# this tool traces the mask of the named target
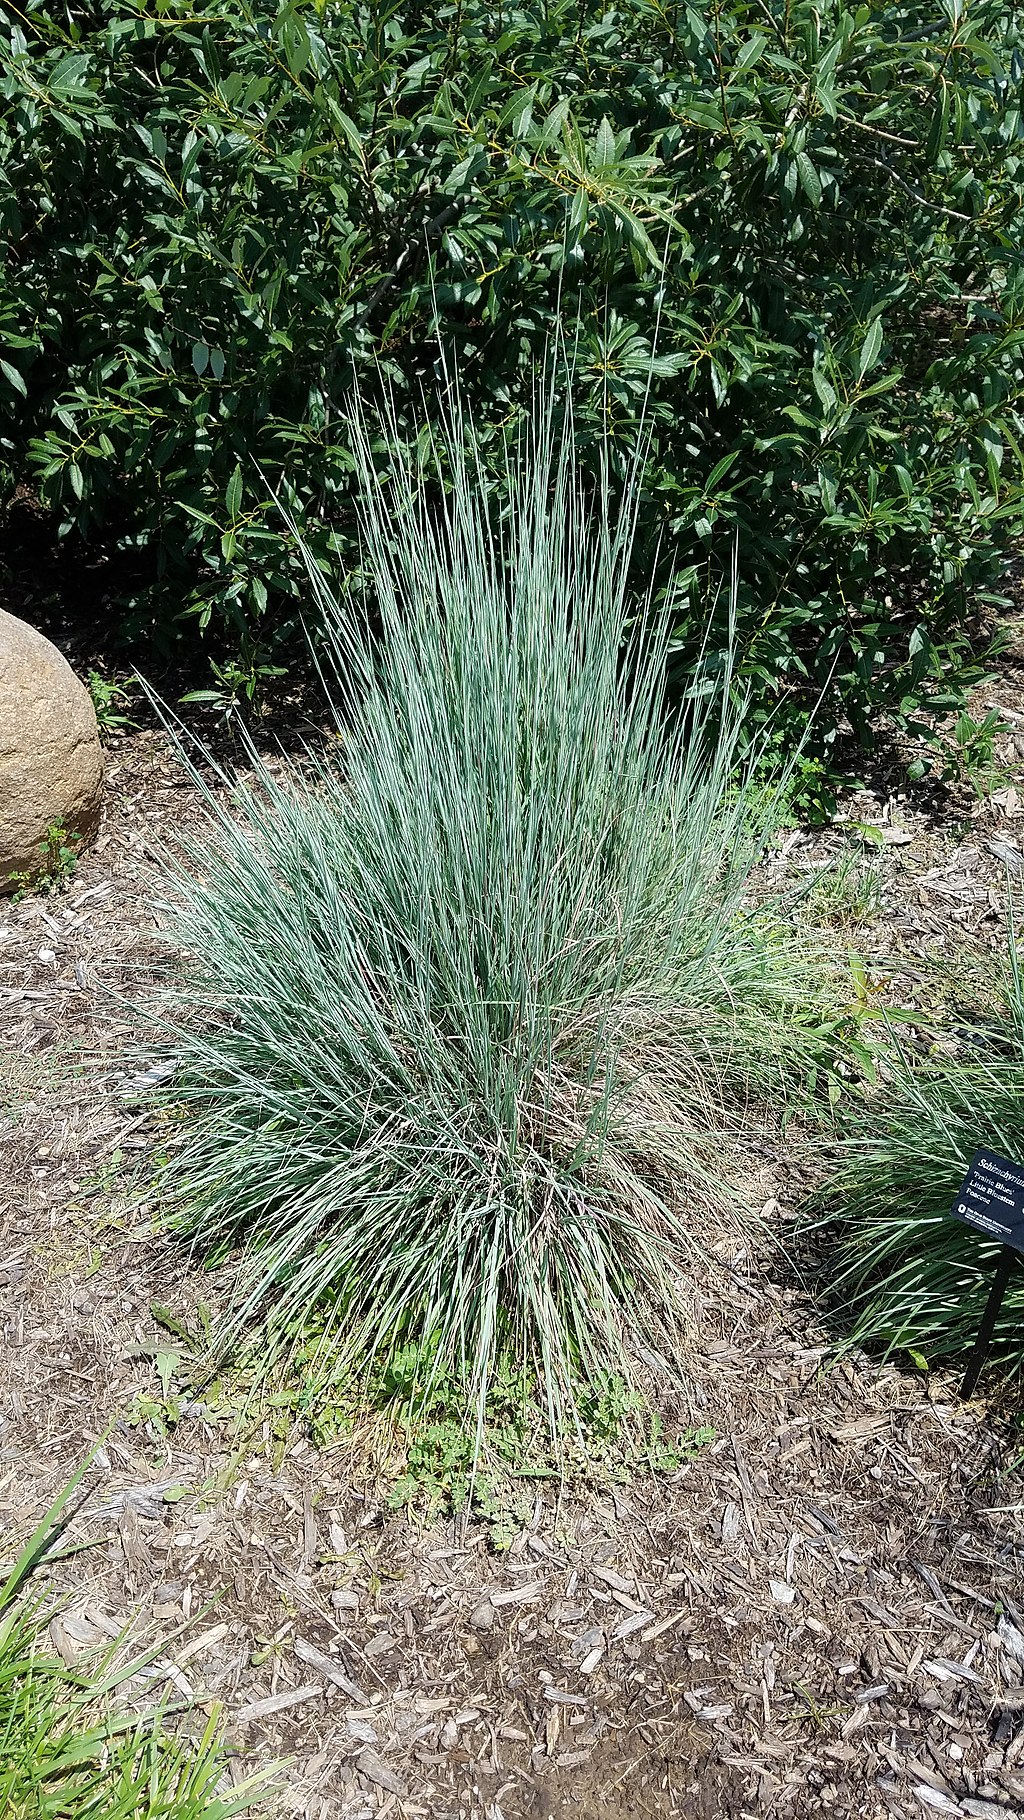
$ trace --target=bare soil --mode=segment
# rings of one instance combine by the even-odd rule
[[[314,1820],[478,1816],[483,1820],[627,1820],[674,1815],[700,1820],[965,1814],[985,1820],[1024,1814],[1024,1514],[1015,1406],[959,1403],[953,1377],[907,1374],[856,1355],[836,1364],[809,1297],[748,1251],[729,1256],[696,1332],[691,1414],[718,1438],[676,1473],[562,1495],[546,1480],[528,1483],[512,1548],[492,1553],[486,1530],[395,1514],[350,1442],[319,1451],[291,1410],[188,1402],[170,1428],[159,1418],[161,1358],[175,1347],[153,1304],[189,1326],[224,1285],[189,1266],[160,1233],[145,1191],[162,1135],[110,995],[138,996],[155,965],[160,843],[199,811],[163,734],[146,729],[111,745],[105,830],[64,891],[0,906],[0,1554],[12,1553],[87,1454],[90,1495],[67,1535],[91,1546],[52,1566],[51,1581],[71,1599],[51,1632],[68,1661],[132,1620],[138,1640],[162,1640],[157,1669],[170,1697],[223,1705],[238,1772],[283,1757],[282,1810]],[[882,899],[855,944],[890,954],[888,992],[914,1004],[927,988],[921,957],[940,952],[984,973],[1005,939],[1006,874],[1024,870],[1020,744],[1011,734],[999,748],[1004,774],[980,802],[965,791],[928,809],[898,794],[863,794],[844,805],[845,824],[791,835],[776,863],[810,870],[850,843],[877,861]],[[786,1229],[800,1180],[769,1155],[763,1181],[767,1217]],[[1018,673],[1010,669],[992,698],[1024,732]]]

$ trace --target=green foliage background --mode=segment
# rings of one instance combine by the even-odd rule
[[[647,399],[651,444],[645,524],[685,600],[709,599],[738,542],[740,665],[767,706],[782,688],[800,707],[833,677],[833,729],[841,706],[861,737],[881,707],[908,716],[960,661],[971,620],[1021,523],[1024,276],[1019,226],[1024,193],[1020,105],[1024,28],[1007,0],[693,0],[546,0],[285,0],[27,0],[5,7],[0,56],[0,462],[57,506],[67,527],[155,551],[159,581],[136,611],[215,623],[250,684],[288,642],[306,586],[303,564],[271,495],[286,503],[325,572],[352,562],[356,544],[343,404],[352,385],[388,385],[411,444],[446,371],[456,372],[496,467],[560,321],[576,349],[576,411],[584,442],[605,431],[625,459]],[[696,661],[687,630],[703,616],[679,606],[682,656]]]

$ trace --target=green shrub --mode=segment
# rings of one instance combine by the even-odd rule
[[[163,1182],[180,1226],[207,1250],[245,1247],[232,1329],[270,1303],[278,1334],[302,1325],[315,1307],[343,1361],[378,1370],[409,1345],[483,1401],[499,1350],[539,1370],[556,1429],[581,1384],[636,1370],[637,1346],[670,1355],[695,1253],[729,1209],[730,1153],[740,1157],[748,1097],[779,1092],[814,1040],[805,1027],[821,989],[809,962],[769,909],[744,905],[743,886],[759,845],[746,794],[733,780],[741,714],[713,696],[670,730],[663,724],[666,621],[644,610],[627,664],[619,661],[632,603],[624,585],[637,500],[592,502],[551,425],[524,442],[503,513],[487,495],[459,427],[439,450],[452,482],[447,508],[432,507],[401,459],[378,477],[365,430],[354,428],[366,566],[373,583],[375,642],[346,611],[325,602],[334,631],[341,752],[308,759],[308,780],[288,783],[261,761],[225,804],[211,796],[212,833],[189,851],[173,895],[177,941],[191,962],[168,987],[167,1038],[179,1061],[173,1096],[192,1110]]]
[[[578,412],[582,441],[629,450],[646,399],[654,440],[643,526],[672,559],[679,588],[708,600],[738,538],[739,664],[761,698],[780,692],[797,720],[827,682],[833,693],[815,728],[827,740],[844,709],[863,738],[880,707],[906,718],[964,658],[965,639],[1021,523],[1022,147],[1018,102],[1024,27],[1009,0],[792,1],[784,8],[733,0],[653,7],[644,0],[476,0],[407,6],[396,0],[196,0],[185,9],[155,0],[28,0],[7,12],[0,75],[0,214],[7,242],[0,278],[2,457],[58,508],[66,526],[153,549],[164,581],[160,610],[214,618],[234,644],[223,687],[243,694],[272,677],[304,590],[304,563],[270,498],[282,497],[326,575],[352,554],[351,465],[341,401],[382,367],[410,451],[444,350],[472,403],[495,472],[556,318],[578,325]],[[683,660],[698,661],[703,611],[681,618]],[[720,625],[705,660],[721,663],[727,637]]]
[[[1004,999],[996,1012],[941,1033],[923,1058],[897,1042],[885,1055],[881,1084],[859,1102],[846,1102],[847,1125],[840,1163],[824,1197],[831,1250],[831,1296],[840,1319],[857,1340],[890,1351],[905,1350],[930,1363],[947,1359],[967,1349],[975,1339],[1000,1246],[949,1215],[974,1150],[982,1146],[1015,1160],[1024,1156],[1024,983],[1011,934],[1011,961]],[[995,1328],[995,1354],[1016,1371],[1023,1361],[1024,1277],[1013,1277]]]
[[[68,1501],[80,1480],[80,1474],[53,1505],[0,1584],[0,1810],[7,1820],[222,1820],[251,1809],[267,1786],[266,1775],[223,1793],[228,1780],[226,1752],[219,1740],[217,1713],[211,1715],[198,1742],[168,1728],[162,1711],[123,1710],[131,1694],[126,1684],[151,1666],[152,1654],[123,1659],[117,1643],[95,1653],[74,1670],[54,1655],[46,1634],[53,1608],[29,1591],[30,1577],[58,1538]]]

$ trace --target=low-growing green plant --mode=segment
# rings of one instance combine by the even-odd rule
[[[600,1426],[582,1415],[570,1458],[552,1451],[546,1441],[543,1412],[535,1397],[527,1402],[516,1424],[485,1419],[483,1430],[484,1461],[477,1444],[475,1414],[457,1393],[450,1406],[428,1416],[419,1411],[410,1419],[405,1462],[388,1495],[388,1505],[427,1520],[465,1512],[484,1525],[495,1553],[509,1548],[530,1519],[538,1481],[562,1481],[567,1466],[575,1483],[627,1483],[644,1473],[670,1474],[697,1457],[716,1436],[711,1427],[680,1430],[670,1439],[657,1413],[641,1412],[639,1399],[614,1378],[609,1385],[622,1406],[616,1422]]]
[[[123,710],[131,699],[130,685],[134,679],[126,678],[119,681],[105,677],[95,670],[89,670],[86,680],[96,716],[100,736],[103,741],[120,732],[128,730],[136,725],[134,719]]]
[[[16,902],[30,892],[49,894],[62,888],[73,875],[77,867],[79,835],[55,823],[47,827],[45,838],[38,844],[39,860],[37,868],[10,872],[7,876],[7,887]]]
[[[413,1346],[390,1361],[375,1394],[395,1410],[398,1442],[404,1452],[404,1462],[387,1495],[391,1509],[406,1509],[426,1520],[467,1511],[486,1525],[494,1550],[508,1548],[529,1517],[533,1493],[522,1481],[559,1476],[545,1443],[544,1421],[530,1373],[518,1362],[502,1356],[496,1361],[486,1397],[479,1440],[476,1412],[467,1405],[464,1385],[437,1375],[433,1362]]]
[[[207,784],[212,826],[170,881],[171,927],[183,959],[162,1011],[178,1066],[172,1093],[189,1110],[163,1180],[170,1217],[206,1251],[242,1246],[234,1329],[268,1308],[281,1335],[326,1306],[330,1341],[356,1368],[377,1367],[411,1344],[469,1387],[482,1418],[496,1358],[505,1350],[537,1371],[553,1427],[563,1431],[583,1388],[616,1371],[635,1379],[638,1358],[675,1359],[701,1241],[736,1213],[729,1173],[753,1099],[778,1099],[815,1044],[811,1029],[827,987],[804,945],[770,903],[747,901],[744,885],[771,819],[770,796],[735,785],[742,710],[723,686],[670,715],[665,689],[669,622],[626,585],[639,491],[615,505],[577,473],[571,431],[556,432],[549,398],[496,500],[481,473],[471,429],[457,417],[434,453],[451,476],[441,498],[407,465],[399,441],[386,472],[376,467],[368,425],[352,420],[373,620],[321,593],[336,657],[333,689],[342,739],[291,782],[252,755],[253,777],[219,798]]]
[[[915,780],[931,775],[940,783],[966,785],[980,798],[1006,780],[1009,774],[999,766],[996,754],[996,738],[1006,731],[1006,722],[998,709],[990,709],[979,722],[965,707],[957,716],[950,731],[917,726],[913,728],[926,743],[926,752],[913,759],[908,767],[908,774]]]
[[[163,1441],[176,1425],[181,1415],[180,1399],[159,1397],[140,1392],[134,1397],[125,1414],[124,1420],[128,1426],[142,1428],[152,1441]]]
[[[435,1358],[416,1345],[396,1352],[381,1372],[357,1390],[346,1374],[323,1374],[314,1363],[302,1408],[316,1444],[330,1446],[347,1437],[361,1440],[375,1420],[373,1458],[390,1483],[386,1503],[420,1521],[464,1513],[483,1525],[496,1552],[509,1547],[530,1517],[538,1481],[550,1480],[585,1485],[628,1482],[645,1473],[671,1474],[696,1457],[716,1436],[712,1427],[671,1426],[619,1377],[610,1375],[579,1397],[576,1429],[568,1448],[553,1449],[537,1378],[522,1362],[505,1353],[497,1358],[487,1392],[480,1435],[464,1382],[437,1373]]]
[[[829,923],[867,925],[875,919],[881,907],[883,886],[883,872],[880,862],[867,859],[864,855],[846,850],[832,859],[815,874],[807,901],[814,914]]]
[[[1017,1160],[1024,1154],[1024,983],[1019,952],[1011,929],[1009,967],[999,1008],[935,1031],[923,1054],[895,1039],[876,1050],[878,1082],[865,1093],[846,1100],[839,1164],[816,1211],[829,1246],[829,1295],[838,1318],[857,1341],[905,1353],[920,1367],[950,1358],[973,1343],[991,1282],[998,1245],[949,1215],[974,1149],[985,1147]],[[1024,1364],[1024,1274],[1013,1278],[996,1325],[994,1357],[1015,1372]]]
[[[47,827],[45,841],[39,845],[48,889],[52,890],[68,881],[77,868],[79,834],[55,823]]]
[[[71,1669],[52,1652],[47,1627],[56,1607],[31,1591],[30,1581],[58,1539],[72,1498],[82,1479],[80,1473],[54,1502],[0,1584],[0,1811],[7,1820],[224,1820],[252,1808],[267,1791],[271,1771],[232,1787],[215,1708],[198,1740],[169,1726],[167,1711],[159,1706],[140,1712],[129,1683],[149,1668],[153,1654],[125,1654],[122,1641],[104,1647]]]
[[[863,1083],[873,1083],[877,1076],[879,1032],[910,1018],[910,1014],[886,1001],[887,984],[885,974],[874,971],[854,947],[847,947],[845,968],[836,967],[836,996],[816,1030],[817,1052],[812,1057],[806,1073],[806,1100],[794,1102],[797,1116],[810,1112],[831,1129],[836,1107],[848,1100],[859,1106]],[[815,928],[821,920],[820,909],[814,903],[814,887],[802,894],[799,912]],[[791,1122],[788,1108],[783,1114],[784,1124]]]
[[[286,668],[258,661],[250,647],[250,641],[243,639],[243,651],[239,656],[219,662],[210,661],[215,686],[190,691],[181,698],[184,703],[204,703],[217,709],[227,719],[236,714],[243,705],[253,706],[262,699],[269,684],[285,676]]]

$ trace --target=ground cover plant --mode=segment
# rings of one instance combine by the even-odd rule
[[[56,1542],[79,1477],[60,1494],[13,1564],[0,1590],[0,1809],[7,1820],[224,1820],[253,1808],[268,1776],[234,1788],[230,1784],[215,1711],[198,1741],[170,1728],[167,1713],[146,1695],[146,1710],[140,1710],[129,1685],[152,1661],[145,1653],[125,1656],[116,1643],[70,1669],[49,1643],[48,1628],[55,1606],[32,1589],[32,1576]]]
[[[974,1150],[982,1146],[1015,1160],[1024,1152],[1024,986],[1019,951],[1011,928],[1009,965],[994,1002],[926,1034],[925,1050],[899,1037],[899,1025],[877,1052],[878,1078],[860,1101],[846,1101],[840,1164],[823,1197],[829,1248],[829,1294],[840,1320],[859,1342],[908,1353],[922,1366],[966,1352],[975,1339],[1000,1246],[949,1215]],[[1024,1279],[1015,1272],[996,1323],[993,1358],[1014,1372],[1020,1370]]]
[[[172,1101],[189,1109],[162,1183],[173,1216],[206,1250],[243,1245],[237,1321],[271,1306],[277,1333],[325,1317],[330,1344],[355,1367],[381,1366],[401,1348],[418,1347],[425,1391],[437,1373],[455,1374],[482,1410],[498,1352],[530,1362],[556,1432],[584,1388],[674,1355],[694,1263],[735,1200],[729,1153],[761,1097],[777,1100],[814,1053],[827,983],[816,959],[771,904],[747,902],[744,885],[772,822],[772,793],[746,787],[736,758],[742,715],[725,684],[671,719],[666,712],[667,615],[631,595],[628,579],[639,488],[617,504],[585,481],[549,400],[501,489],[490,494],[459,409],[435,454],[451,477],[446,496],[424,486],[399,455],[382,473],[366,422],[353,420],[370,609],[320,596],[334,646],[338,753],[309,754],[307,779],[287,783],[253,755],[253,778],[210,800],[212,830],[187,853],[171,895],[172,930],[187,963],[167,991],[164,1039],[177,1061]]]
[[[577,1400],[571,1436],[552,1437],[535,1373],[512,1355],[501,1352],[494,1361],[480,1423],[468,1397],[465,1377],[438,1373],[433,1350],[412,1346],[395,1349],[380,1372],[358,1383],[342,1367],[328,1372],[314,1331],[307,1332],[308,1375],[303,1356],[291,1359],[292,1408],[307,1420],[314,1445],[327,1450],[347,1444],[352,1460],[373,1461],[374,1482],[383,1488],[387,1508],[406,1511],[414,1523],[454,1516],[482,1523],[495,1554],[511,1548],[528,1520],[537,1492],[546,1482],[571,1483],[599,1495],[604,1488],[677,1471],[718,1437],[709,1424],[693,1425],[684,1401],[659,1411],[614,1373],[594,1382]]]
[[[274,685],[305,588],[305,564],[270,495],[286,498],[308,548],[330,576],[356,543],[343,399],[384,369],[407,451],[418,443],[421,393],[446,362],[460,374],[497,474],[556,320],[577,324],[580,445],[630,450],[643,409],[655,430],[644,525],[672,552],[681,599],[709,601],[738,532],[739,670],[761,699],[782,693],[798,722],[828,684],[812,737],[826,744],[845,715],[866,741],[881,709],[906,721],[967,659],[965,640],[1021,524],[1021,16],[1006,0],[894,0],[856,8],[835,0],[715,0],[684,7],[524,0],[407,6],[395,0],[197,0],[186,9],[129,0],[7,8],[0,50],[0,338],[0,455],[10,476],[40,489],[65,527],[151,553],[164,581],[116,611],[175,616],[183,605],[217,629],[218,690],[226,701]],[[723,662],[725,621],[703,648],[704,611],[680,616],[682,664]]]

